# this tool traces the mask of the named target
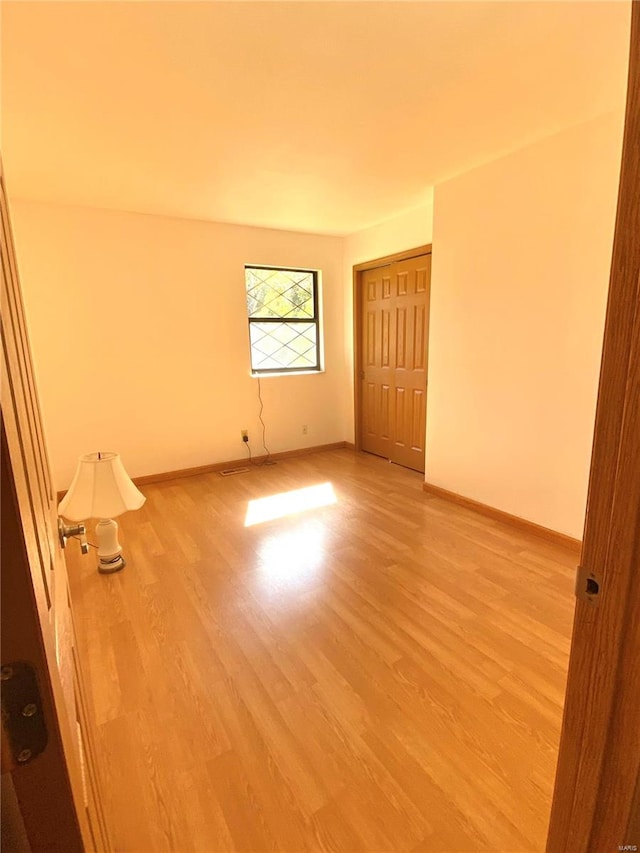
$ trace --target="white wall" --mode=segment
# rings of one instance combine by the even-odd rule
[[[430,204],[343,239],[151,216],[21,202],[11,203],[15,236],[56,488],[68,485],[78,453],[101,447],[118,449],[133,476],[242,457],[239,429],[248,427],[255,452],[260,452],[256,380],[250,377],[243,272],[246,262],[316,267],[322,270],[326,373],[263,379],[268,446],[274,451],[353,439],[352,268],[356,263],[433,242],[426,479],[435,484],[573,536],[582,531],[621,152],[622,116],[612,115],[566,131],[437,186],[434,211]]]
[[[55,485],[59,490],[69,484],[78,454],[102,448],[119,450],[132,477],[244,457],[240,429],[248,428],[254,453],[261,453],[256,379],[250,376],[244,277],[244,263],[309,267],[321,269],[326,373],[314,375],[284,376],[262,379],[267,444],[272,452],[345,440],[346,411],[349,407],[344,340],[343,258],[341,238],[336,238],[109,211],[13,201],[11,207],[18,259]],[[302,424],[308,424],[308,435],[302,435]]]
[[[349,441],[353,441],[355,429],[353,403],[353,367],[354,363],[353,340],[353,265],[432,243],[433,222],[433,190],[427,193],[428,199],[423,205],[371,227],[347,236],[344,241],[344,308],[345,312],[344,343],[347,361],[350,407],[346,414],[345,430]]]
[[[426,459],[426,481],[578,538],[582,532],[617,195],[623,118],[616,114],[573,128],[435,187]]]
[[[379,224],[352,234],[345,238],[345,263],[348,267],[349,276],[353,265],[430,243],[432,238],[433,220],[433,189],[427,193],[427,199],[424,204],[400,215],[390,218]]]

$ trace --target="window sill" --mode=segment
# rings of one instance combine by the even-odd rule
[[[295,376],[305,376],[321,374],[325,373],[325,369],[312,369],[314,370],[302,371],[288,371],[268,372],[262,373],[250,372],[250,377],[260,379],[263,378],[288,377]]]

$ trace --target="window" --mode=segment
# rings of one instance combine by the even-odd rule
[[[318,271],[252,266],[245,266],[245,275],[249,328],[252,372],[257,374],[278,372],[317,371],[321,369],[319,352]]]

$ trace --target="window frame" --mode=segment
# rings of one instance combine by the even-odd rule
[[[320,303],[319,296],[319,270],[315,269],[254,264],[245,264],[245,300],[247,295],[246,286],[247,280],[246,276],[247,270],[265,270],[275,272],[297,272],[311,274],[313,283],[313,317],[295,318],[269,317],[271,318],[250,317],[247,309],[250,364],[251,375],[256,376],[272,374],[276,375],[302,373],[323,373],[321,354]],[[251,338],[251,327],[252,323],[305,324],[314,324],[316,329],[315,362],[313,366],[308,365],[300,367],[281,367],[253,368],[253,350]]]

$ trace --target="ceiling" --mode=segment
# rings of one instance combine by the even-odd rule
[[[630,10],[629,2],[183,2],[2,2],[2,150],[10,193],[15,197],[331,234],[351,233],[424,203],[432,185],[534,140],[623,106],[625,92]]]

